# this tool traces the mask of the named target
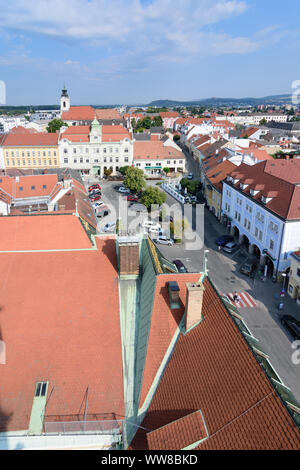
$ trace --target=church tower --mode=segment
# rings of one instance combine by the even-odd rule
[[[60,112],[62,113],[68,111],[70,108],[70,99],[66,88],[64,84],[64,86],[62,90],[60,101]]]

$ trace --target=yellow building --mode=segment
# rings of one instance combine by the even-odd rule
[[[6,169],[13,168],[23,169],[44,168],[55,168],[59,167],[58,134],[52,133],[34,133],[28,132],[24,133],[18,132],[11,132],[6,137],[2,145],[3,147],[4,165]]]
[[[237,167],[231,162],[227,160],[218,164],[214,166],[205,173],[203,187],[204,185],[204,195],[207,202],[208,207],[219,220],[221,219],[222,192],[222,182],[230,172],[234,170]]]
[[[291,297],[296,300],[299,306],[300,306],[300,251],[296,251],[298,252],[293,252],[291,255],[291,264],[290,268],[289,279],[288,292]]]

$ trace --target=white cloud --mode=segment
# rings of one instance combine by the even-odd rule
[[[145,3],[141,0],[67,0],[36,0],[32,2],[25,0],[16,0],[12,2],[7,2],[0,11],[0,23],[6,31],[29,36],[34,33],[61,40],[92,47],[99,59],[89,60],[84,64],[82,58],[78,62],[75,49],[74,56],[65,60],[52,61],[51,70],[85,76],[92,80],[102,80],[98,77],[108,77],[119,76],[129,72],[146,71],[155,65],[162,63],[186,63],[206,56],[226,54],[242,54],[254,51],[261,42],[245,37],[236,37],[222,32],[212,31],[218,23],[244,13],[247,9],[247,3],[242,0],[175,0],[153,0]],[[40,69],[49,67],[51,61],[44,58],[39,61],[35,58],[31,61]],[[26,57],[31,54],[26,49]]]

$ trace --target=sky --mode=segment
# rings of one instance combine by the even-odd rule
[[[59,104],[61,90],[65,82],[72,105],[145,104],[158,99],[189,100],[216,97],[258,97],[292,92],[292,81],[300,79],[300,63],[299,59],[300,41],[300,2],[296,0],[193,0],[33,0],[0,0],[0,80],[6,84],[6,105],[18,105]]]

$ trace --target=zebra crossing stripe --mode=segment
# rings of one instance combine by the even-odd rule
[[[245,303],[246,303],[246,307],[250,307],[254,308],[256,305],[256,304],[253,298],[246,292],[242,293],[240,293],[241,299],[242,297]]]
[[[240,298],[239,302],[234,302],[233,298],[234,294],[235,293],[230,293],[224,294],[222,295],[226,295],[229,298],[230,302],[238,308],[252,308],[256,307],[256,304],[253,298],[246,292],[240,292],[236,293],[238,294]]]

